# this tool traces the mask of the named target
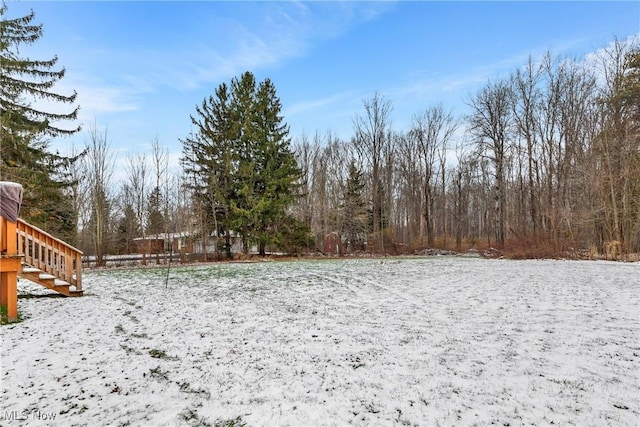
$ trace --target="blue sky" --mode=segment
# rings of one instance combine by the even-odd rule
[[[328,131],[346,139],[352,134],[353,118],[363,112],[363,101],[378,92],[393,103],[392,121],[394,129],[405,129],[414,115],[439,102],[456,114],[465,114],[465,100],[489,80],[504,76],[525,63],[529,55],[538,58],[546,52],[580,58],[606,46],[616,37],[622,40],[640,35],[640,2],[499,2],[415,2],[349,2],[327,1],[305,2],[282,1],[278,2],[62,1],[9,1],[8,16],[20,16],[33,8],[37,22],[44,24],[44,38],[22,52],[31,58],[46,59],[56,54],[68,73],[56,89],[64,94],[77,90],[84,132],[73,137],[53,140],[50,146],[65,153],[71,143],[82,147],[89,123],[108,128],[109,142],[120,158],[147,150],[156,136],[176,160],[181,152],[180,140],[192,130],[189,117],[204,98],[212,94],[217,86],[249,69],[260,80],[269,77],[276,85],[293,138]]]

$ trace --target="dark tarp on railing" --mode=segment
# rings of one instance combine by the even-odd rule
[[[18,218],[21,203],[23,195],[23,188],[20,184],[11,182],[0,181],[0,216],[1,216],[11,222],[16,223]]]

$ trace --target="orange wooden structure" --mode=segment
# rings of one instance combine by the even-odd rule
[[[19,276],[53,290],[66,296],[82,296],[82,252],[78,249],[42,230],[18,218],[17,223],[17,243],[18,253],[24,257],[22,270]]]
[[[17,319],[17,277],[22,269],[22,257],[18,252],[16,223],[14,223],[5,218],[0,216],[0,305],[6,308],[7,316],[10,321]]]
[[[17,321],[17,280],[19,276],[53,290],[66,296],[79,296],[83,295],[81,270],[82,266],[81,261],[82,252],[44,231],[17,218],[22,190],[18,184],[10,183],[0,183],[1,191],[9,187],[19,187],[20,195],[18,201],[9,199],[5,193],[5,200],[0,200],[4,204],[0,218],[0,304],[6,309],[8,321]],[[11,204],[7,210],[7,204]]]

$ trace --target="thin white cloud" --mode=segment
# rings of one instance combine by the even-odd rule
[[[522,52],[488,63],[480,64],[467,70],[444,75],[436,75],[425,72],[414,72],[403,80],[408,83],[388,88],[383,93],[393,99],[414,102],[418,100],[427,100],[456,95],[462,100],[469,92],[491,80],[507,76],[519,67],[524,66],[530,57],[539,61],[548,51],[553,55],[561,55],[571,51],[585,41],[576,38],[559,42],[549,47],[540,47]],[[640,40],[640,35],[629,38],[630,40],[636,37]],[[587,54],[588,57],[593,54]]]
[[[348,91],[340,93],[318,99],[299,102],[288,107],[283,111],[284,117],[293,117],[301,114],[305,114],[332,106],[339,105],[337,104],[343,105],[346,100],[350,100],[354,98],[355,91]]]
[[[585,41],[573,39],[554,45],[556,47],[545,49],[541,48],[509,56],[493,62],[483,64],[457,73],[447,74],[436,74],[425,71],[412,71],[411,74],[402,79],[404,83],[376,88],[381,94],[392,102],[400,128],[407,125],[412,115],[435,103],[444,103],[445,107],[456,105],[462,108],[464,99],[475,90],[490,81],[507,76],[519,67],[524,66],[530,57],[538,61],[549,51],[553,56],[568,54]],[[374,91],[358,96],[354,90],[317,99],[296,103],[285,110],[285,116],[289,117],[313,115],[321,119],[339,115],[346,119],[360,113],[363,105],[352,101],[355,99],[360,100],[372,95]],[[640,33],[625,40],[628,45],[640,45]],[[586,54],[585,58],[593,60],[602,49],[595,52]],[[454,112],[459,114],[463,112],[464,108]]]
[[[137,102],[133,99],[133,95],[128,93],[126,89],[115,87],[103,87],[76,85],[76,89],[78,92],[78,102],[81,107],[81,115],[85,117],[95,117],[104,114],[132,111],[139,109]]]
[[[394,5],[390,2],[260,2],[250,8],[248,17],[234,8],[231,14],[224,15],[219,8],[206,7],[198,8],[200,27],[184,34],[182,38],[174,38],[170,46],[110,46],[107,40],[94,40],[89,33],[73,37],[76,42],[67,52],[62,45],[59,57],[69,71],[61,85],[67,93],[78,92],[81,121],[89,121],[104,115],[133,111],[140,108],[144,94],[171,90],[192,91],[230,78],[244,71],[277,67],[288,60],[305,55],[317,44],[340,36],[354,27],[378,17]]]
[[[72,105],[47,99],[37,98],[26,99],[35,108],[53,114],[70,114],[76,107],[81,106],[76,121],[62,120],[55,120],[51,123],[57,127],[70,130],[75,128],[79,125],[85,127],[99,117],[108,114],[125,112],[137,110],[138,106],[133,93],[122,88],[114,87],[102,87],[65,78],[52,87],[51,92],[62,95],[71,96],[76,90],[77,96],[75,101]]]
[[[615,55],[611,55],[619,49],[627,53],[631,48],[640,48],[640,32],[629,36],[623,40],[611,41],[608,45],[593,52],[586,54],[584,60],[585,67],[596,71],[595,75],[599,83],[604,88],[607,84],[607,80],[605,68],[613,66],[610,62],[614,60]],[[617,64],[618,68],[623,64]]]
[[[188,45],[176,47],[174,52],[163,51],[149,54],[149,58],[144,59],[145,63],[163,64],[151,74],[161,84],[173,83],[183,90],[191,90],[206,84],[228,78],[248,69],[253,70],[268,67],[275,67],[287,60],[305,55],[315,44],[338,37],[359,24],[376,18],[389,9],[392,3],[333,3],[268,2],[257,6],[262,8],[260,17],[249,22],[244,20],[227,18],[224,22],[224,31],[228,34],[222,39],[213,36],[205,42],[200,41],[195,44],[189,39]],[[176,58],[172,61],[167,61],[162,58]]]

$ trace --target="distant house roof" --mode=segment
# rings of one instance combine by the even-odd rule
[[[151,234],[144,237],[137,237],[132,240],[135,241],[160,240],[167,240],[172,241],[177,238],[181,238],[188,237],[193,235],[193,233],[185,231],[181,232],[169,233],[163,233]],[[233,230],[230,230],[230,237],[235,239],[240,237],[239,233]],[[221,237],[217,231],[210,232],[210,237]]]
[[[184,232],[166,233],[162,233],[154,234],[143,237],[138,237],[133,239],[133,241],[157,240],[167,240],[172,241],[177,238],[189,237],[192,233],[183,231]]]

